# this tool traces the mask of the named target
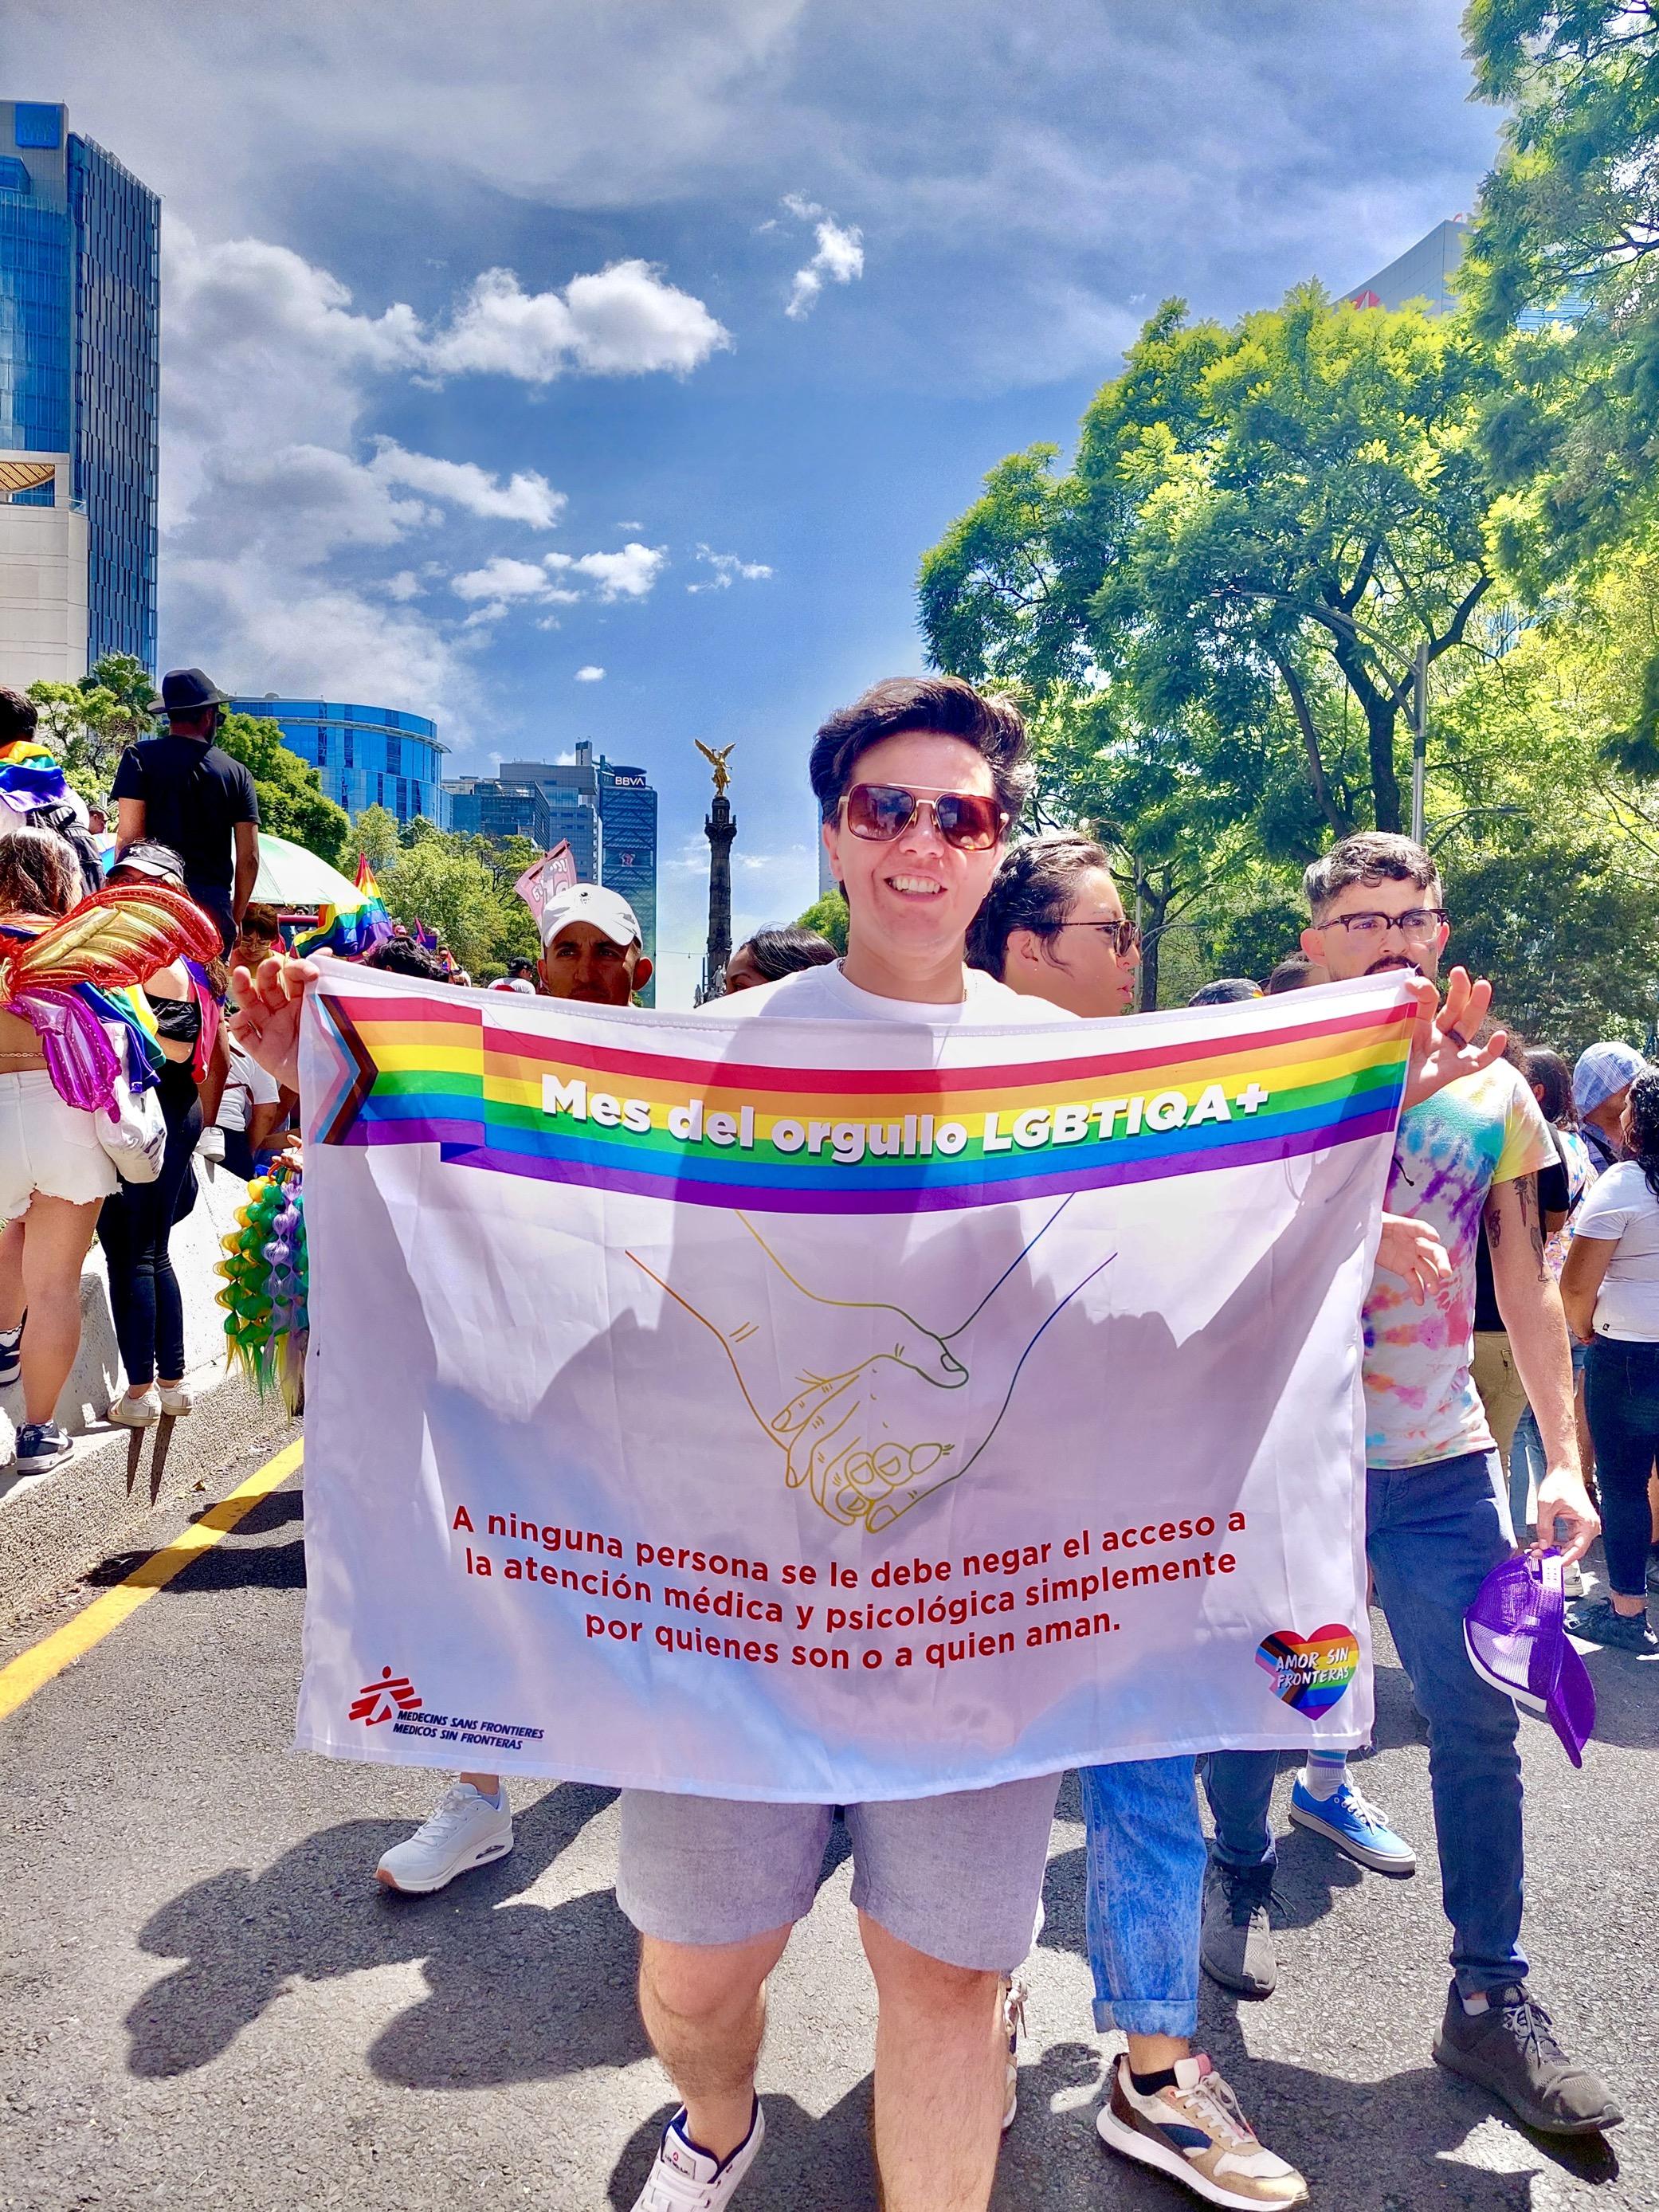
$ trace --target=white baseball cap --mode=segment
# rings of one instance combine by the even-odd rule
[[[589,922],[617,945],[624,948],[642,941],[642,930],[632,907],[618,892],[599,885],[580,883],[556,893],[544,905],[539,920],[543,948],[550,946],[562,929],[574,921]]]

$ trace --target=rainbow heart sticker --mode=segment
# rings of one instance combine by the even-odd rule
[[[1290,1706],[1313,1719],[1325,1712],[1346,1692],[1360,1663],[1358,1643],[1354,1632],[1344,1625],[1328,1623],[1304,1638],[1287,1631],[1273,1632],[1257,1646],[1256,1663],[1270,1676],[1274,1695]]]

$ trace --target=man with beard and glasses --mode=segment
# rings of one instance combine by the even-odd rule
[[[1476,1240],[1485,1223],[1498,1303],[1539,1426],[1546,1462],[1537,1515],[1541,1528],[1565,1523],[1564,1556],[1578,1559],[1599,1530],[1579,1470],[1569,1342],[1559,1292],[1545,1266],[1535,1176],[1556,1155],[1540,1108],[1515,1068],[1498,1060],[1402,1114],[1385,1205],[1435,1228],[1453,1263],[1450,1285],[1422,1307],[1386,1276],[1375,1279],[1365,1305],[1364,1372],[1367,1407],[1367,1547],[1376,1595],[1429,1731],[1433,1803],[1454,1973],[1434,2059],[1504,2099],[1526,2124],[1553,2134],[1589,2134],[1622,2118],[1601,2080],[1564,2056],[1544,2008],[1530,1995],[1520,1938],[1522,1904],[1522,1784],[1515,1704],[1477,1675],[1466,1654],[1462,1620],[1486,1575],[1512,1551],[1504,1477],[1470,1370]],[[1335,981],[1401,969],[1435,980],[1449,931],[1437,865],[1423,848],[1400,836],[1373,831],[1346,839],[1306,872],[1311,922],[1302,945]],[[1204,1965],[1213,1978],[1249,1996],[1267,1995],[1276,1974],[1267,1905],[1275,1855],[1267,1820],[1276,1763],[1273,1753],[1216,1753],[1206,1775],[1217,1835],[1206,1901]]]

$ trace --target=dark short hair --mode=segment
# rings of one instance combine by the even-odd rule
[[[738,951],[747,950],[763,976],[769,981],[778,981],[791,974],[835,962],[838,957],[834,945],[817,933],[797,924],[759,930],[746,939]]]
[[[1110,872],[1110,860],[1102,844],[1079,832],[1057,832],[1024,841],[1010,848],[969,931],[966,951],[968,963],[1001,980],[1006,967],[1009,937],[1015,929],[1024,929],[1050,941],[1064,922],[1079,875],[1097,869]]]
[[[0,745],[33,737],[38,727],[38,713],[34,703],[15,688],[0,688]]]
[[[1385,881],[1408,882],[1425,891],[1440,891],[1440,878],[1437,864],[1425,848],[1402,835],[1368,830],[1344,839],[1304,872],[1304,890],[1315,921],[1336,896],[1353,884],[1375,885]]]
[[[1188,1000],[1188,1006],[1193,1007],[1243,1002],[1262,995],[1261,986],[1249,979],[1237,978],[1216,979],[1200,987]]]
[[[410,937],[400,934],[381,941],[362,957],[362,965],[414,978],[441,982],[451,981],[450,973],[437,953],[424,947]]]
[[[507,962],[506,973],[509,975],[521,973],[533,976],[536,971],[536,963],[526,956],[513,956]]]
[[[1006,699],[983,695],[961,678],[941,675],[924,678],[896,678],[875,684],[850,705],[832,714],[816,733],[809,759],[809,777],[823,822],[834,822],[860,755],[888,738],[912,731],[957,737],[977,750],[991,769],[996,796],[1011,824],[1018,819],[1033,781],[1024,722],[1017,709]]]
[[[1307,987],[1310,981],[1313,963],[1307,954],[1299,951],[1288,956],[1275,965],[1267,978],[1265,990],[1267,995],[1276,995]]]
[[[1523,1051],[1521,1071],[1529,1085],[1538,1088],[1541,1109],[1551,1124],[1575,1127],[1577,1119],[1573,1103],[1571,1072],[1563,1057],[1549,1048],[1530,1047]]]
[[[281,940],[280,919],[276,908],[265,903],[250,903],[245,910],[239,928],[239,935],[254,937],[270,940]]]

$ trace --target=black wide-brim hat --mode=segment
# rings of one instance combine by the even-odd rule
[[[210,707],[229,705],[230,696],[220,691],[199,667],[168,671],[161,679],[161,696],[149,702],[152,712],[186,714],[202,711]]]

